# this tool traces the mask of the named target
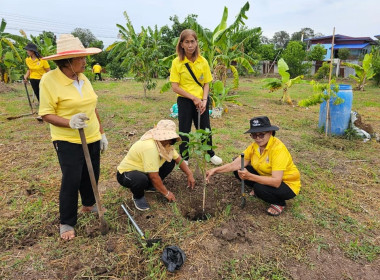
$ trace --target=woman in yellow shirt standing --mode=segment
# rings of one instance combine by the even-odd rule
[[[207,181],[214,174],[234,171],[236,177],[246,182],[244,183],[254,189],[249,195],[254,195],[263,200],[271,204],[267,212],[269,215],[276,216],[280,215],[285,207],[286,201],[298,195],[301,187],[300,174],[297,168],[294,164],[291,156],[285,145],[279,139],[275,137],[275,133],[279,128],[276,126],[272,126],[267,116],[261,116],[250,119],[250,129],[244,133],[249,133],[254,142],[245,149],[244,154],[244,163],[245,169],[241,172],[241,161],[240,157],[236,158],[233,162],[207,171]]]
[[[62,175],[61,187],[59,197],[60,227],[60,234],[62,239],[69,240],[75,237],[74,227],[77,222],[78,192],[81,196],[82,212],[96,212],[105,210],[97,207],[85,158],[78,129],[84,129],[96,182],[98,182],[100,171],[100,152],[107,150],[108,142],[103,129],[97,107],[98,98],[90,82],[84,74],[86,63],[86,56],[99,53],[102,49],[94,48],[84,48],[79,39],[70,34],[62,34],[57,41],[57,53],[44,58],[48,60],[52,60],[59,66],[42,77],[41,84],[41,99],[39,113],[45,122],[49,123],[52,142],[56,151],[61,169]]]
[[[28,78],[30,78],[30,82],[38,101],[39,101],[40,97],[39,92],[39,85],[43,74],[50,71],[50,67],[47,61],[42,59],[41,56],[38,51],[36,45],[32,43],[28,43],[24,48],[26,50],[29,57],[25,60],[28,69],[25,75],[24,76],[24,83],[27,83]]]
[[[212,80],[212,76],[208,62],[202,55],[201,57],[196,32],[190,29],[187,29],[181,32],[176,49],[178,57],[173,60],[170,72],[170,80],[173,90],[177,95],[179,131],[183,133],[190,133],[193,121],[196,129],[211,129],[210,125],[209,108],[209,84]],[[222,164],[222,159],[214,154],[214,150],[209,150],[210,160],[214,165],[218,165]],[[183,141],[179,146],[181,155],[187,149],[186,144],[188,138],[181,135]],[[200,114],[200,127],[198,127],[198,114]],[[208,143],[212,147],[212,140],[210,136]],[[188,161],[188,154],[184,158],[186,164]]]

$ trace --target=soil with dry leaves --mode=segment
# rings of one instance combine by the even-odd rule
[[[374,141],[364,143],[359,140],[350,141],[340,138],[327,139],[312,127],[318,113],[315,109],[306,110],[282,105],[265,95],[251,97],[249,85],[257,80],[245,80],[246,84],[241,87],[247,106],[232,106],[222,119],[212,121],[218,153],[232,147],[233,151],[221,155],[225,161],[243,150],[249,142],[249,138],[243,138],[241,132],[245,131],[249,117],[270,112],[271,121],[280,127],[279,138],[285,142],[302,174],[302,193],[288,202],[286,209],[278,218],[266,214],[267,204],[254,197],[247,196],[246,206],[241,208],[240,182],[230,174],[216,174],[207,186],[205,211],[207,220],[199,220],[202,209],[202,180],[197,177],[197,187],[193,190],[186,187],[186,179],[180,170],[175,170],[163,182],[176,195],[177,203],[168,203],[162,195],[155,193],[145,194],[152,210],[141,212],[136,210],[131,199],[131,193],[117,183],[115,169],[129,148],[151,125],[151,119],[163,119],[168,113],[152,106],[158,103],[168,109],[174,98],[160,95],[145,101],[130,89],[132,83],[109,84],[105,89],[99,88],[101,113],[111,148],[101,157],[102,167],[99,185],[102,200],[108,211],[104,214],[111,230],[104,236],[100,234],[97,215],[79,212],[75,239],[67,243],[59,239],[58,201],[60,178],[60,170],[49,136],[49,127],[44,123],[39,123],[31,116],[10,121],[6,120],[7,114],[1,116],[0,177],[2,184],[0,191],[0,279],[377,279],[380,274],[380,223],[378,211],[380,203],[378,142]],[[168,273],[160,259],[163,249],[169,245],[179,246],[187,254],[185,263],[177,273]],[[150,248],[145,245],[121,208],[121,203],[127,207],[148,239],[161,238],[161,242]],[[378,107],[371,107],[363,114],[363,121],[371,124],[375,131],[380,131]],[[5,93],[15,102],[23,102],[20,111],[28,111],[23,91],[20,85],[16,93]],[[120,107],[107,102],[113,98],[119,99],[120,91],[128,92],[127,97],[123,96]],[[0,95],[1,112],[8,112],[5,102]],[[190,168],[195,169],[194,162],[190,161]],[[146,102],[150,107],[143,107]]]

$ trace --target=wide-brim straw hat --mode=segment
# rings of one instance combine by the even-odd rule
[[[279,130],[279,127],[271,125],[269,118],[266,116],[258,116],[260,117],[255,117],[250,120],[250,129],[245,132],[246,133],[266,132],[269,131],[275,131]]]
[[[141,140],[151,139],[152,138],[157,141],[162,141],[167,140],[176,139],[176,141],[180,141],[181,139],[177,133],[176,130],[176,125],[173,121],[169,120],[160,120],[154,128],[146,132],[141,138]]]
[[[79,39],[79,38],[75,37],[71,34],[62,34],[57,41],[57,53],[43,58],[45,60],[58,60],[71,58],[80,57],[96,54],[101,52],[102,50],[98,48],[85,48]]]

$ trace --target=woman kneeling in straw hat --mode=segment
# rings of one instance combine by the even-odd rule
[[[244,180],[247,185],[254,188],[250,195],[255,196],[271,204],[267,212],[269,215],[276,216],[280,215],[285,207],[286,201],[294,197],[299,193],[301,184],[300,181],[300,174],[297,168],[294,164],[291,156],[285,145],[279,139],[275,137],[275,131],[280,129],[276,126],[272,126],[269,120],[266,116],[252,118],[250,121],[250,129],[244,133],[249,133],[254,142],[244,150],[244,163],[245,169],[240,171],[241,165],[241,161],[240,157],[236,158],[233,162],[207,171],[207,181],[214,174],[234,171],[235,176],[240,180]]]
[[[163,183],[164,178],[173,170],[175,164],[179,164],[180,169],[187,175],[188,187],[194,188],[195,182],[192,172],[187,165],[182,159],[173,146],[180,138],[176,131],[176,126],[174,122],[170,120],[160,120],[156,127],[148,131],[136,142],[132,146],[125,157],[117,168],[117,180],[121,185],[130,189],[133,195],[132,198],[137,209],[142,211],[149,210],[150,207],[144,196],[145,191],[158,191],[170,201],[175,201],[174,193],[168,190]]]
[[[81,197],[83,212],[98,212],[95,200],[78,129],[84,128],[96,180],[98,181],[100,169],[100,152],[106,150],[108,143],[102,127],[97,109],[97,97],[89,81],[83,74],[86,64],[86,56],[99,53],[102,49],[94,48],[84,48],[79,39],[69,34],[62,34],[57,42],[57,53],[42,59],[52,60],[57,64],[57,68],[43,75],[40,85],[40,102],[39,115],[50,124],[51,137],[57,154],[62,173],[62,179],[59,199],[60,221],[60,234],[62,239],[69,240],[75,237],[74,227],[77,221],[78,190]]]

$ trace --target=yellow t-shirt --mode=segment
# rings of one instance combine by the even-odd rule
[[[127,154],[117,168],[118,172],[121,174],[125,172],[132,171],[138,171],[146,173],[158,172],[160,167],[165,163],[165,159],[160,157],[157,147],[153,139],[148,139],[146,140],[140,140],[134,143],[130,149]],[[178,152],[174,149],[173,159],[176,160],[179,156]]]
[[[284,171],[283,177],[282,181],[288,185],[297,196],[300,190],[301,185],[300,178],[300,174],[297,168],[293,162],[292,158],[289,152],[286,147],[278,138],[271,136],[263,153],[260,156],[259,147],[255,142],[250,145],[244,152],[244,156],[245,160],[250,160],[253,168],[262,176],[271,176],[273,171]]]
[[[100,73],[102,69],[102,67],[100,65],[96,64],[93,66],[93,72],[96,73]]]
[[[203,85],[212,81],[212,76],[209,65],[206,59],[202,56],[198,56],[194,63],[190,61],[185,57],[183,61],[180,61],[178,57],[173,60],[170,72],[170,82],[174,82],[178,83],[180,88],[181,88],[192,95],[201,99],[203,98],[203,88],[198,85],[194,80],[185,65],[185,63],[189,63],[189,65],[198,81]]]
[[[89,119],[86,123],[88,127],[84,128],[87,142],[92,143],[101,139],[99,122],[96,115],[95,111],[97,103],[97,97],[88,79],[81,73],[79,75],[79,82],[84,84],[83,85],[80,93],[74,84],[74,81],[66,76],[58,67],[43,76],[40,83],[40,100],[39,115],[42,116],[49,114],[53,114],[64,118],[69,119],[74,115],[78,113],[85,113]],[[50,123],[50,126],[52,141],[59,140],[80,144],[81,142],[78,130],[76,129],[55,126]]]
[[[32,79],[41,79],[42,75],[46,73],[46,69],[50,68],[50,67],[47,61],[42,59],[37,59],[33,60],[31,57],[27,57],[25,61],[27,66],[28,67],[30,71],[30,75],[29,78]]]

